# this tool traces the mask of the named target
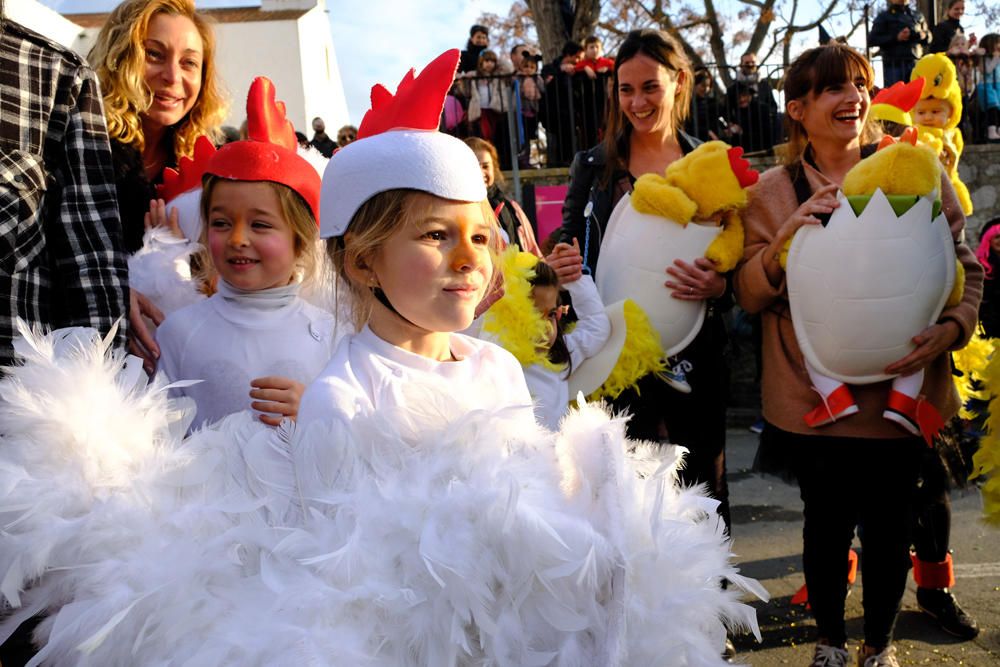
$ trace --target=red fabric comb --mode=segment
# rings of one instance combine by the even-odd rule
[[[907,82],[900,81],[887,88],[883,89],[871,100],[871,104],[885,104],[893,106],[904,112],[909,112],[920,99],[924,85],[924,77],[918,77],[914,80]]]
[[[216,151],[214,144],[207,136],[203,135],[196,139],[192,157],[183,157],[179,160],[177,169],[169,168],[165,169],[163,175],[163,183],[156,186],[158,196],[168,202],[183,193],[202,185],[202,178],[209,160]]]
[[[361,139],[395,129],[434,130],[438,128],[447,93],[453,83],[460,56],[459,50],[453,49],[443,53],[425,67],[418,77],[412,68],[403,78],[394,95],[379,83],[371,89],[371,107],[362,120],[357,137]]]
[[[727,152],[731,168],[739,183],[742,188],[746,188],[756,184],[759,178],[759,173],[751,168],[750,162],[742,158],[743,152],[742,147],[730,147]]]
[[[298,146],[292,123],[287,120],[285,103],[275,101],[275,88],[273,82],[265,77],[256,77],[252,83],[248,93],[247,104],[248,139],[275,144],[294,152]]]

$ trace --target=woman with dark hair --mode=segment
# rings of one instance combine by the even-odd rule
[[[910,566],[912,501],[924,442],[883,417],[888,384],[851,385],[858,413],[813,429],[803,419],[817,404],[790,315],[785,275],[780,259],[788,241],[802,225],[816,224],[839,205],[836,194],[847,172],[872,149],[873,132],[867,122],[874,76],[868,60],[848,46],[834,44],[807,50],[790,65],[785,80],[786,116],[790,139],[785,163],[766,172],[752,191],[743,215],[746,233],[744,260],[735,272],[734,286],[738,303],[749,313],[761,313],[763,362],[761,390],[765,424],[759,456],[761,463],[776,461],[790,468],[797,478],[804,503],[803,567],[818,634],[812,666],[843,667],[849,663],[844,615],[848,571],[846,557],[857,525],[863,525],[864,569],[864,644],[858,649],[860,667],[898,667],[891,638]],[[885,369],[892,376],[924,371],[923,397],[947,420],[959,409],[947,351],[963,347],[973,333],[982,286],[982,269],[963,239],[965,220],[949,179],[942,175],[939,194],[966,277],[961,303],[945,309],[937,322],[915,337],[915,351]]]
[[[601,240],[613,209],[641,175],[648,173],[663,174],[667,166],[691,151],[701,142],[682,131],[690,106],[693,76],[689,61],[676,41],[664,32],[648,29],[631,31],[617,53],[604,142],[575,156],[570,172],[570,184],[563,211],[562,240],[578,239],[588,271],[615,270],[615,266],[598,267]],[[705,483],[711,495],[720,501],[719,513],[730,527],[727,481],[725,474],[725,420],[728,368],[723,353],[727,340],[721,314],[731,302],[725,276],[718,273],[710,261],[703,258],[689,264],[680,260],[665,268],[663,299],[708,300],[707,314],[700,333],[680,355],[678,366],[685,370],[687,387],[675,376],[671,385],[653,374],[641,379],[636,389],[624,392],[615,402],[616,409],[630,412],[629,437],[655,441],[668,440],[690,450],[681,475],[686,483]]]

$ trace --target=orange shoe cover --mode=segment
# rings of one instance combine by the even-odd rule
[[[853,586],[857,578],[858,562],[858,557],[856,552],[851,548],[848,553],[848,566],[847,581],[848,587]],[[809,608],[808,601],[808,590],[805,584],[791,597],[790,604],[797,605],[805,605]]]
[[[955,584],[952,556],[948,554],[945,560],[937,563],[923,561],[917,558],[916,553],[911,550],[911,558],[913,566],[914,581],[919,588],[937,589],[952,588]]]
[[[836,421],[841,418],[849,416],[858,412],[858,408],[847,385],[842,385],[826,396],[821,404],[805,415],[804,419],[807,425],[814,429]]]
[[[898,424],[913,435],[922,435],[929,447],[933,447],[933,439],[944,426],[944,421],[937,409],[923,398],[915,399],[894,390],[890,392],[887,404],[887,408],[883,413],[883,417]]]

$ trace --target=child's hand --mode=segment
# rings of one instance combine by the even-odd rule
[[[144,214],[144,223],[146,230],[155,227],[164,227],[168,229],[173,236],[181,239],[185,238],[179,226],[179,214],[176,207],[171,208],[168,216],[164,199],[155,199],[150,201],[150,206],[149,211]]]
[[[592,80],[596,79],[596,74],[594,70],[589,66],[585,66],[583,69],[587,76]]]
[[[257,400],[252,401],[251,407],[261,412],[278,414],[278,416],[263,414],[258,418],[264,423],[273,426],[278,426],[283,418],[287,417],[293,420],[297,417],[300,401],[305,389],[303,384],[288,378],[273,376],[269,376],[251,380],[252,389],[249,393],[250,397]]]
[[[582,275],[583,261],[579,246],[578,240],[574,238],[572,244],[562,243],[556,244],[551,254],[544,261],[556,272],[561,284],[573,282],[579,279]]]

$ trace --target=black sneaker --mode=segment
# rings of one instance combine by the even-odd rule
[[[957,602],[953,594],[947,589],[918,588],[916,594],[918,606],[922,611],[937,620],[943,630],[957,637],[967,640],[975,638],[979,633],[979,627],[976,621],[965,612]]]

